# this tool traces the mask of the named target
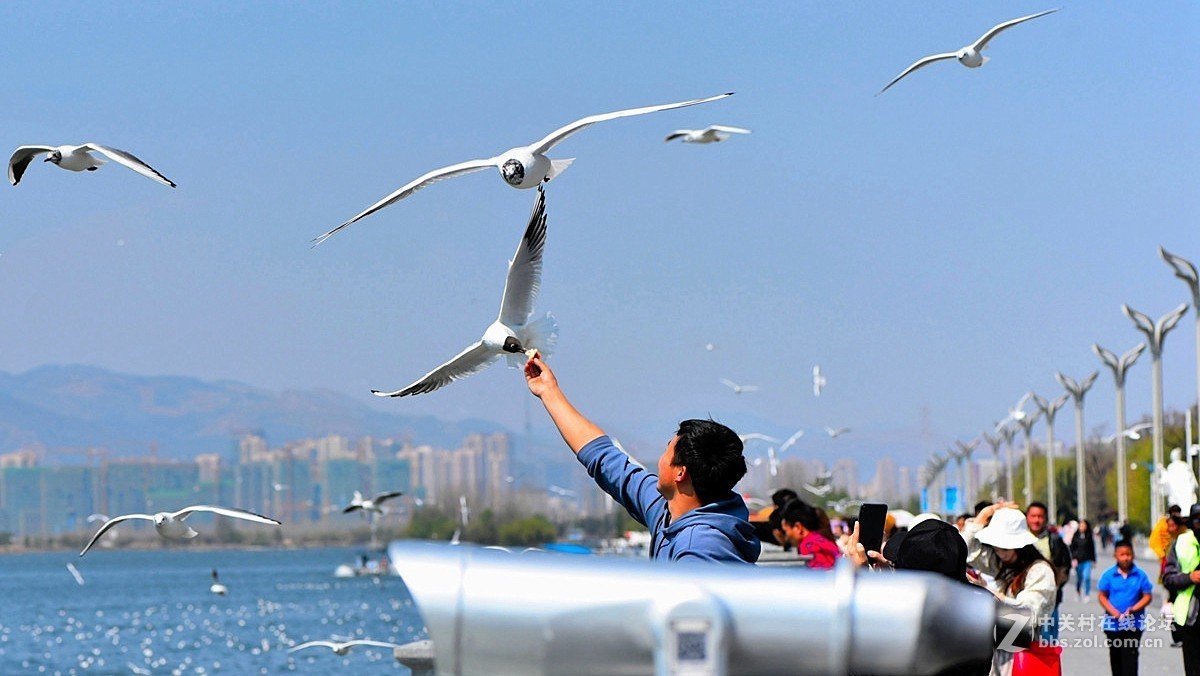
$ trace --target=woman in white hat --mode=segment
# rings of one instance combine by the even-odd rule
[[[994,579],[990,587],[997,597],[1007,604],[1020,609],[1033,619],[1030,629],[1035,637],[1039,620],[1053,609],[1057,590],[1054,568],[1040,553],[1034,543],[1038,540],[1028,528],[1025,515],[1014,503],[997,503],[984,508],[975,519],[967,522],[962,534],[968,545],[967,564]],[[991,674],[998,676],[1009,676],[1012,672],[1012,662],[1015,654],[1002,643],[995,653]]]

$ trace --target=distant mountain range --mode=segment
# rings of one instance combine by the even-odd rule
[[[0,372],[0,454],[38,443],[67,462],[66,450],[105,447],[111,457],[144,455],[153,443],[160,458],[189,459],[198,453],[231,451],[240,435],[253,432],[264,436],[272,445],[292,440],[337,434],[355,438],[366,435],[397,438],[408,433],[415,442],[455,449],[468,434],[509,431],[494,422],[474,419],[448,422],[429,416],[406,416],[377,411],[345,395],[323,390],[271,392],[234,381],[209,381],[177,376],[135,376],[82,365],[44,366],[16,375]]]

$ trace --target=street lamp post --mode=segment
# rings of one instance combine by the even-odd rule
[[[1098,376],[1098,372],[1093,372],[1078,383],[1070,377],[1065,376],[1060,372],[1056,372],[1056,378],[1071,396],[1075,403],[1076,415],[1076,426],[1077,500],[1077,518],[1081,520],[1087,518],[1085,455],[1084,452],[1085,446],[1083,414],[1084,397]]]
[[[993,502],[997,501],[999,497],[1000,472],[999,448],[1003,439],[1000,435],[994,436],[986,432],[981,434],[981,438],[988,444],[991,449],[994,463],[995,479],[992,497]]]
[[[1093,352],[1111,369],[1114,378],[1116,394],[1116,455],[1118,506],[1118,519],[1121,524],[1128,520],[1128,502],[1126,448],[1125,398],[1124,389],[1126,373],[1145,349],[1145,343],[1140,343],[1120,357],[1096,344],[1092,346]]]
[[[963,474],[963,482],[964,488],[963,503],[969,509],[975,504],[975,497],[970,476],[971,464],[971,457],[973,453],[978,447],[981,440],[977,438],[966,443],[956,440],[955,444],[958,448],[960,457],[964,458],[966,462],[966,468]]]
[[[1192,307],[1198,309],[1195,314],[1196,334],[1197,380],[1197,405],[1200,406],[1200,274],[1195,265],[1189,261],[1167,251],[1160,245],[1159,252],[1161,257],[1173,268],[1176,277],[1184,281],[1187,285],[1192,295]]]
[[[1026,414],[1017,421],[1024,433],[1025,443],[1024,455],[1025,459],[1024,473],[1023,504],[1027,507],[1032,500],[1032,452],[1031,429],[1041,416],[1040,411],[1036,410]],[[1049,517],[1054,518],[1053,512]]]
[[[1056,451],[1054,432],[1054,423],[1057,412],[1069,398],[1069,394],[1063,394],[1052,401],[1048,401],[1036,395],[1032,399],[1045,418],[1047,430],[1047,448],[1046,455],[1047,477],[1047,504],[1050,517],[1056,520],[1057,514],[1054,456]]]
[[[1166,335],[1178,322],[1189,306],[1185,303],[1161,317],[1156,324],[1146,315],[1131,308],[1126,304],[1121,307],[1123,311],[1146,336],[1152,359],[1152,375],[1153,397],[1152,409],[1153,441],[1153,455],[1152,462],[1155,472],[1163,466],[1163,419],[1162,374],[1161,360],[1163,345]],[[1156,514],[1163,509],[1161,492],[1156,483],[1152,481],[1151,503],[1152,513]]]
[[[1002,424],[997,430],[1004,440],[1006,445],[1007,464],[1006,465],[1006,496],[1008,500],[1013,500],[1014,477],[1014,454],[1012,441],[1016,430],[1011,426],[1007,424]]]

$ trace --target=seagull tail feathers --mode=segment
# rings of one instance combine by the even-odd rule
[[[548,182],[566,170],[575,160],[575,158],[568,158],[570,159],[555,160],[551,160],[551,168],[547,173],[545,181]]]
[[[558,331],[558,323],[551,313],[547,312],[544,316],[531,322],[521,329],[519,338],[523,347],[536,349],[544,356],[552,355],[557,345]],[[515,368],[523,367],[526,361],[525,355],[519,354],[511,354],[507,356],[508,366]]]

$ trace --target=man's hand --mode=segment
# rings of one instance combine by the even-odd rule
[[[1200,584],[1200,569],[1194,571],[1189,574],[1189,579],[1195,584]]]
[[[557,380],[552,372],[539,355],[527,360],[524,370],[527,385],[532,394],[540,398],[549,393],[558,390]]]

